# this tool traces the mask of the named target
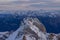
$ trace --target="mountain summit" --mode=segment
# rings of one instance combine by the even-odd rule
[[[46,30],[44,26],[38,19],[34,18],[24,18],[23,23],[22,21],[19,29],[18,29],[7,38],[6,40],[37,40],[41,38],[41,39],[46,40],[46,35],[43,33],[46,33]]]

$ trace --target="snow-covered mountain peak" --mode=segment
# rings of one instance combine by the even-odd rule
[[[36,19],[36,21],[34,17],[33,19],[31,18],[27,18],[26,20],[25,18],[21,26],[19,27],[21,28],[19,28],[6,39],[7,40],[20,40],[20,38],[22,39],[24,39],[20,37],[24,36],[23,37],[25,36],[26,38],[26,40],[30,40],[37,39],[35,40],[42,38],[45,40],[46,40],[46,36],[41,30],[40,28],[39,30],[39,27],[35,26],[38,25],[40,24],[39,23],[38,21],[40,20]],[[36,22],[38,23],[38,24],[34,25],[36,24],[33,23]],[[18,33],[20,32],[21,33],[22,31],[22,35],[20,34]],[[19,34],[19,38],[17,39],[17,37]],[[43,28],[41,25],[40,27]],[[40,36],[40,34],[41,34],[41,35]],[[32,38],[31,39],[31,37],[32,37]]]
[[[60,40],[58,39],[59,35],[51,33],[51,34],[46,32],[46,29],[42,23],[36,18],[24,18],[22,22],[21,23],[20,27],[15,31],[8,36],[9,37],[3,40]]]

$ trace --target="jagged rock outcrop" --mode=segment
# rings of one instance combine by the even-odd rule
[[[34,25],[40,29],[41,31],[45,33],[46,31],[46,29],[44,25],[36,18],[34,18],[34,20],[33,25]]]
[[[57,36],[55,35],[57,34],[51,33],[48,35],[48,39],[51,40],[58,40]]]

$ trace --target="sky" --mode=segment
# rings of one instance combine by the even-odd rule
[[[0,0],[0,10],[14,10],[25,9],[29,9],[36,10],[40,9],[53,10],[51,9],[56,10],[60,10],[60,0]]]

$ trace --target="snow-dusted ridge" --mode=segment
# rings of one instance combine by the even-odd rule
[[[60,11],[54,11],[42,10],[17,10],[13,11],[9,10],[11,11],[5,10],[7,11],[2,10],[1,12],[0,10],[0,14],[16,14],[21,16],[25,15],[26,16],[40,16],[47,17],[45,16],[51,17],[55,17],[60,16],[59,13],[60,15]]]
[[[42,23],[36,18],[24,18],[22,22],[21,23],[20,27],[15,31],[13,33],[5,32],[0,33],[1,35],[0,35],[0,39],[1,40],[60,40],[59,37],[60,39],[60,34],[48,33],[47,34],[46,29]],[[2,34],[3,36],[4,34],[5,36],[1,37]],[[8,35],[7,37],[6,34]]]

